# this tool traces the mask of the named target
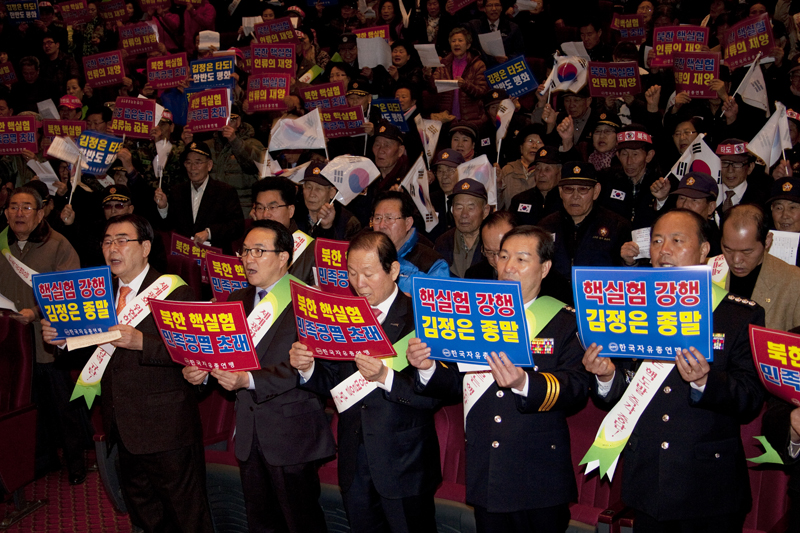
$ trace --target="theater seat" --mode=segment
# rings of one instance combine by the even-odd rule
[[[34,359],[33,326],[29,324],[23,324],[12,317],[10,311],[3,311],[0,315],[0,344],[3,348],[0,352],[0,492],[5,500],[14,498],[14,510],[4,517],[0,517],[0,529],[4,529],[24,518],[46,504],[47,500],[26,501],[24,495],[24,487],[34,479],[37,410],[31,399],[33,363]]]

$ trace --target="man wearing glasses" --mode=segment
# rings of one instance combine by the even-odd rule
[[[103,425],[110,443],[118,445],[121,487],[133,524],[147,531],[193,531],[209,533],[213,530],[206,492],[205,465],[202,438],[202,429],[195,390],[182,378],[181,367],[172,361],[152,316],[147,316],[136,326],[120,324],[109,329],[120,331],[121,337],[111,343],[115,349],[101,380]],[[140,216],[129,214],[110,218],[107,222],[101,246],[106,263],[114,276],[112,289],[115,296],[117,314],[158,281],[161,275],[147,263],[154,237],[149,221]],[[184,284],[171,292],[166,299],[177,301],[194,300],[192,290]],[[54,339],[57,331],[43,320],[43,338],[48,343]]]
[[[270,293],[274,294],[279,308],[282,302],[287,303],[256,347],[262,369],[248,372],[231,372],[215,370],[210,373],[222,387],[237,394],[236,446],[235,453],[239,463],[249,529],[256,532],[285,531],[292,533],[322,532],[326,530],[324,514],[319,504],[320,486],[317,470],[323,459],[332,457],[335,453],[334,442],[324,410],[325,404],[316,394],[297,388],[298,380],[296,371],[289,364],[289,350],[298,338],[292,302],[283,299],[290,298],[286,275],[292,262],[294,244],[292,235],[283,224],[275,220],[261,220],[255,222],[245,237],[240,256],[250,286],[232,293],[227,301],[242,301],[247,315]],[[191,365],[183,370],[185,379],[196,385],[204,383],[209,373]]]
[[[208,244],[221,248],[225,254],[233,254],[231,243],[240,238],[244,230],[244,218],[236,190],[229,185],[210,178],[209,174],[214,165],[206,145],[193,142],[183,152],[184,166],[190,181],[173,186],[168,197],[160,187],[155,191],[155,199],[160,217],[165,228],[184,236],[192,238],[196,244]]]
[[[64,457],[67,464],[70,483],[81,484],[85,479],[84,448],[89,443],[87,410],[78,401],[70,406],[69,397],[74,385],[66,369],[56,368],[52,347],[43,344],[40,321],[42,317],[32,289],[25,277],[24,271],[39,273],[80,269],[79,257],[66,238],[51,228],[44,218],[45,213],[42,197],[31,187],[20,187],[12,192],[5,213],[9,226],[0,235],[7,236],[7,247],[10,257],[0,258],[0,293],[14,303],[24,323],[33,323],[35,334],[35,349],[34,384],[40,411],[37,429],[36,476],[62,468],[57,453],[57,441],[64,439]],[[12,261],[19,262],[13,268]]]
[[[747,142],[732,137],[721,142],[716,149],[716,154],[720,157],[721,165],[721,182],[719,188],[719,194],[717,198],[717,215],[718,219],[733,206],[748,203],[754,203],[760,205],[764,205],[767,199],[772,180],[764,180],[764,184],[754,183],[749,179],[755,168],[755,160],[747,151]]]
[[[555,236],[555,251],[553,259],[553,268],[571,282],[572,277],[571,270],[572,266],[618,266],[622,264],[620,253],[623,244],[632,240],[630,222],[611,211],[595,204],[601,192],[601,186],[597,181],[593,164],[581,162],[569,162],[564,165],[558,189],[563,203],[561,210],[546,217],[539,223],[541,227]]]

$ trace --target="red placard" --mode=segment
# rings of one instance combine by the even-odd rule
[[[139,0],[140,8],[141,6],[142,11],[147,12],[148,9],[152,8],[156,9],[160,7],[168,9],[172,3],[171,0]]]
[[[12,62],[6,62],[4,63],[0,63],[0,83],[9,85],[17,82],[18,80]]]
[[[173,232],[171,236],[170,254],[175,255],[183,255],[195,259],[201,269],[202,283],[209,283],[208,274],[206,264],[206,254],[209,252],[222,253],[221,248],[203,245],[197,245],[191,238],[185,237]]]
[[[644,22],[644,15],[637,14],[627,15],[614,14],[610,28],[619,32],[620,35],[619,42],[631,42],[637,44],[643,44],[646,40],[646,30]]]
[[[749,325],[749,332],[753,359],[761,381],[768,392],[795,405],[800,407],[800,335],[766,328],[761,326]],[[714,343],[721,342],[716,337]]]
[[[245,72],[250,73],[252,72],[252,60],[251,47],[244,47],[240,49],[243,53],[244,59],[244,68]]]
[[[213,296],[217,302],[226,302],[231,292],[248,286],[247,280],[241,260],[237,257],[208,252],[206,255],[206,265],[211,284]]]
[[[324,109],[347,106],[346,95],[346,89],[342,81],[300,88],[300,92],[307,110],[312,110],[317,107]]]
[[[328,293],[349,296],[353,295],[349,282],[347,266],[347,251],[349,247],[349,242],[320,238],[316,238],[314,244],[318,286],[320,290]]]
[[[196,6],[201,4],[203,0],[173,0],[173,3],[177,5],[194,5]]]
[[[93,88],[108,86],[118,85],[122,84],[125,73],[123,65],[121,51],[114,51],[86,56],[83,59],[84,71],[86,75],[86,80],[88,85]]]
[[[181,302],[165,300],[150,300],[152,315],[172,359],[176,363],[187,366],[195,366],[203,370],[247,371],[261,369],[250,334],[242,302],[208,303]]]
[[[255,25],[254,30],[254,34],[258,43],[267,44],[275,44],[281,42],[286,42],[296,44],[300,43],[296,36],[294,28],[289,17],[284,17],[277,19],[269,20]]]
[[[673,56],[673,67],[676,85],[676,93],[687,92],[691,98],[709,99],[718,97],[717,92],[709,88],[710,81],[719,77],[720,53],[697,52],[695,53],[678,53]]]
[[[357,38],[382,38],[388,42],[389,42],[390,33],[388,25],[382,25],[369,28],[359,29],[353,31]]]
[[[596,62],[589,62],[587,70],[587,83],[591,97],[617,97],[629,94],[637,94],[643,92],[637,62],[614,62],[610,63]]]
[[[672,53],[689,52],[700,52],[702,47],[708,45],[709,33],[709,28],[698,26],[667,26],[654,28],[654,48],[655,57],[650,64],[651,67],[672,67],[673,63]]]
[[[286,110],[288,106],[285,100],[289,93],[291,74],[279,74],[269,73],[260,75],[254,74],[248,78],[247,99],[249,111],[257,112]]]
[[[452,15],[464,7],[476,1],[477,0],[453,0],[451,8],[448,12]]]
[[[0,117],[0,155],[15,154],[21,154],[24,149],[36,153],[38,149],[35,136],[36,132],[36,125],[35,118],[30,116]]]
[[[55,120],[43,120],[43,136],[52,138],[58,136],[66,136],[74,139],[80,137],[81,133],[86,127],[86,121]]]
[[[147,67],[148,83],[156,90],[166,89],[177,87],[180,82],[188,78],[188,61],[186,53],[180,53],[167,56],[148,58]]]
[[[98,5],[99,16],[102,20],[107,21],[127,20],[128,16],[127,14],[124,0],[102,0]]]
[[[752,63],[760,51],[764,57],[770,54],[775,45],[769,15],[765,13],[758,16],[749,17],[735,25],[727,31],[723,42],[725,54],[725,63],[732,70],[744,65]]]
[[[189,102],[189,107],[187,117],[187,124],[193,132],[206,131],[215,131],[220,130],[229,123],[230,98],[228,95],[228,89],[208,89],[195,93],[191,93],[188,98]]]
[[[111,124],[108,127],[108,132],[120,135],[125,135],[132,138],[146,139],[150,139],[152,129],[155,125],[156,104],[155,100],[129,97],[117,97]]]
[[[327,110],[320,110],[320,116],[325,134],[328,139],[364,134],[364,130],[363,125],[365,121],[362,108],[359,105],[354,107],[343,107]]]
[[[134,55],[158,51],[158,32],[154,23],[146,22],[125,25],[119,28],[119,38],[120,48],[126,50],[127,54]]]
[[[65,25],[76,25],[85,23],[91,20],[92,18],[88,11],[87,0],[68,0],[54,5],[60,11],[62,19]]]
[[[352,296],[346,297],[323,292],[291,281],[290,285],[298,332],[298,341],[302,343],[319,358],[334,360],[352,360],[357,352],[374,357],[385,357],[397,355],[373,313],[371,307],[366,298]]]
[[[251,46],[251,73],[255,74],[272,73],[294,75],[297,67],[295,60],[295,45],[290,43],[272,44],[265,44],[253,43]]]

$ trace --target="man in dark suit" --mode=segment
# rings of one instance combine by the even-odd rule
[[[339,454],[339,482],[351,529],[355,533],[380,531],[398,533],[436,533],[434,493],[441,480],[438,441],[433,417],[438,401],[414,394],[414,369],[408,366],[397,372],[387,367],[378,359],[358,354],[353,362],[334,362],[315,359],[305,345],[298,342],[293,345],[290,355],[292,365],[299,370],[301,386],[325,396],[340,383],[362,376],[375,385],[369,394],[340,413],[338,434]],[[400,272],[397,254],[391,239],[381,232],[364,232],[351,242],[348,252],[349,282],[359,296],[364,296],[378,313],[378,318],[389,341],[395,343],[414,330],[412,301],[398,289],[396,282]]]
[[[210,178],[209,173],[214,165],[206,144],[191,143],[185,150],[182,157],[190,181],[173,186],[168,198],[161,188],[156,190],[155,199],[161,219],[165,221],[162,225],[166,228],[186,237],[190,237],[198,244],[208,244],[221,248],[225,254],[232,254],[231,243],[240,238],[244,231],[244,218],[236,189],[227,184]]]
[[[297,373],[289,363],[289,351],[297,336],[294,313],[286,275],[292,259],[293,241],[291,233],[281,224],[272,220],[255,221],[245,238],[241,258],[250,287],[233,292],[227,301],[241,301],[248,315],[270,291],[278,298],[277,317],[257,345],[261,369],[248,372],[229,372],[214,369],[211,374],[225,390],[237,391],[236,456],[239,462],[250,532],[287,531],[294,533],[314,533],[326,531],[325,518],[318,501],[320,494],[318,467],[322,461],[335,455],[334,442],[324,410],[324,404],[317,395],[297,387]],[[193,384],[202,384],[210,374],[191,365],[184,369],[184,377]]]
[[[675,365],[642,413],[623,451],[622,501],[635,510],[635,528],[637,532],[687,531],[718,532],[742,531],[745,516],[751,505],[750,485],[739,426],[756,417],[763,403],[763,392],[752,358],[748,332],[749,324],[764,325],[764,310],[754,302],[729,294],[723,297],[712,314],[715,345],[712,364],[697,349],[684,350],[675,357]],[[704,265],[709,250],[707,220],[693,211],[680,209],[664,213],[652,228],[650,253],[654,268]],[[632,359],[614,360],[597,356],[602,347],[591,343],[583,358],[585,367],[596,376],[596,400],[610,407],[621,399],[642,362]]]
[[[182,377],[180,366],[172,361],[151,316],[146,316],[136,327],[120,324],[109,329],[120,331],[122,337],[110,343],[116,347],[101,380],[103,425],[110,444],[118,444],[121,487],[132,522],[146,531],[213,531],[206,492],[205,465],[201,424],[195,391]],[[102,247],[104,256],[114,276],[113,286],[119,311],[158,280],[161,275],[149,266],[148,259],[154,236],[150,224],[140,216],[129,214],[111,218],[107,223]],[[193,292],[184,284],[168,295],[167,300],[188,301],[193,299]],[[43,337],[48,343],[55,338],[56,330],[43,320]]]
[[[502,38],[505,55],[501,56],[489,56],[488,67],[506,62],[510,58],[515,57],[524,53],[525,43],[521,32],[517,24],[510,21],[507,17],[503,17],[503,6],[500,0],[487,0],[484,6],[484,10],[485,16],[471,21],[470,24],[477,34],[486,34],[495,31],[499,31]]]
[[[524,369],[513,365],[504,353],[492,354],[482,381],[473,373],[460,373],[455,365],[429,360],[431,349],[419,339],[410,339],[407,354],[409,363],[417,368],[417,390],[424,395],[461,400],[463,389],[466,418],[466,451],[467,503],[474,506],[478,533],[564,533],[570,520],[569,502],[578,497],[570,454],[569,433],[566,421],[567,411],[580,407],[588,397],[591,377],[582,367],[580,359],[583,352],[577,338],[574,311],[539,295],[541,282],[552,266],[553,242],[549,234],[535,226],[520,226],[506,233],[501,243],[497,269],[502,281],[520,281],[524,306],[536,315],[536,323],[545,324],[538,333],[532,332],[532,337],[552,342],[550,353],[534,355],[536,367]]]

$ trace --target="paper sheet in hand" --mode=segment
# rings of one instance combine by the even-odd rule
[[[457,90],[459,88],[457,80],[435,80],[435,86],[438,93],[440,93]]]
[[[90,346],[106,344],[115,340],[121,338],[121,331],[116,330],[93,334],[67,338],[67,347],[70,351]]]
[[[780,231],[773,230],[769,232],[773,235],[773,241],[769,251],[769,254],[782,260],[791,265],[795,265],[797,257],[798,247],[800,240],[800,233]]]
[[[390,46],[383,38],[378,37],[374,38],[357,38],[358,57],[359,65],[363,67],[375,68],[376,66],[381,65],[388,69],[392,64]]]
[[[199,50],[209,50],[212,45],[216,50],[220,50],[220,35],[218,32],[210,31],[200,31],[199,34]]]
[[[486,34],[479,34],[479,40],[482,48],[487,55],[497,57],[502,56],[506,56],[502,39],[502,34],[498,31],[494,31]]]
[[[263,22],[262,17],[260,16],[255,16],[253,17],[243,17],[242,22],[243,32],[245,36],[250,35],[254,30],[255,25]]]
[[[39,112],[43,119],[48,119],[59,120],[60,116],[56,107],[52,99],[48,99],[37,103],[37,107]]]
[[[518,0],[516,3],[517,8],[521,11],[533,11],[539,8],[539,2],[526,0]]]
[[[35,160],[31,160],[27,162],[27,164],[38,178],[41,181],[47,185],[51,195],[55,195],[57,191],[57,187],[54,185],[59,181],[58,177],[49,162],[40,162]]]
[[[1,294],[0,295],[0,309],[9,309],[15,312],[19,312],[18,311],[14,303],[10,300]]]
[[[75,164],[81,155],[80,151],[75,143],[71,138],[58,136],[54,138],[48,150],[48,156],[65,161],[71,164]],[[82,167],[87,169],[88,165],[82,162]]]
[[[650,258],[650,239],[651,229],[648,227],[631,231],[633,240],[639,247],[639,254],[633,258],[635,259],[646,258]]]
[[[429,67],[433,68],[442,67],[443,65],[440,60],[434,44],[416,44],[414,46],[418,53],[421,61],[424,67]]]
[[[562,43],[561,48],[566,56],[576,56],[581,57],[587,60],[591,60],[591,59],[582,41],[578,41],[576,42],[566,42]]]

